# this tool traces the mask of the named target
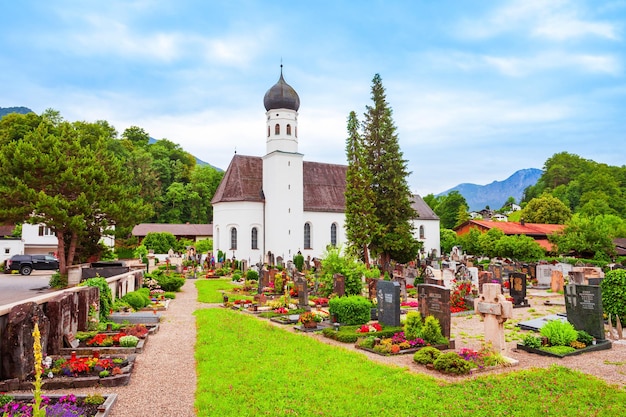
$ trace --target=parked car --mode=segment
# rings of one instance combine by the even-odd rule
[[[50,255],[15,255],[5,262],[5,273],[11,273],[11,271],[18,271],[23,275],[30,275],[33,270],[59,270],[59,263],[58,259]]]

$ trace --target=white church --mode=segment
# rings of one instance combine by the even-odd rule
[[[345,198],[347,165],[342,165],[304,161],[303,154],[298,152],[298,112],[300,104],[299,94],[283,79],[282,66],[279,81],[267,91],[264,97],[264,104],[266,111],[266,154],[261,157],[235,154],[212,200],[213,210],[213,249],[215,258],[220,250],[225,253],[227,258],[245,260],[250,264],[263,263],[277,263],[279,257],[286,262],[299,252],[306,258],[321,258],[328,245],[338,246],[346,243],[345,224]],[[415,195],[413,207],[420,216],[413,221],[416,239],[424,243],[424,253],[439,255],[440,249],[439,219],[420,196]]]

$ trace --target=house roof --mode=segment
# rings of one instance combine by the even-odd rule
[[[439,220],[439,218],[423,199],[420,195],[413,195],[412,207],[418,214],[418,220]]]
[[[13,231],[15,227],[14,225],[0,225],[0,237],[9,236],[11,236]]]
[[[551,234],[563,230],[564,225],[548,224],[526,223],[523,224],[518,222],[500,222],[485,220],[469,220],[469,221],[455,228],[455,230],[459,229],[465,226],[469,223],[469,226],[476,225],[484,229],[496,228],[502,230],[505,235],[524,235],[541,237],[550,235]]]
[[[135,226],[132,231],[132,236],[145,236],[151,232],[168,232],[176,236],[213,236],[213,224],[163,224],[143,223]]]
[[[626,255],[626,238],[617,238],[613,240],[613,242],[616,246],[616,251],[618,256],[622,256]]]
[[[342,165],[303,161],[303,185],[304,199],[303,203],[305,211],[342,212],[345,211],[345,195],[347,166]],[[261,157],[239,155],[235,154],[221,182],[216,191],[211,203],[243,201],[264,202],[263,189],[263,163]]]

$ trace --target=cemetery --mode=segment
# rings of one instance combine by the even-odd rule
[[[251,319],[328,344],[359,352],[373,362],[403,367],[412,373],[428,375],[450,381],[484,375],[513,372],[545,360],[559,361],[574,355],[600,355],[624,344],[620,317],[608,319],[603,307],[602,286],[596,270],[572,270],[564,277],[560,270],[549,270],[550,282],[534,283],[531,269],[547,276],[546,266],[492,265],[482,269],[459,262],[444,269],[433,266],[419,274],[417,268],[400,266],[377,279],[361,277],[361,292],[355,295],[349,275],[334,272],[330,281],[324,282],[320,270],[299,270],[292,265],[266,266],[240,270],[231,265],[224,266],[232,272],[217,279],[199,275],[193,281],[200,287],[205,283],[218,287],[212,306],[238,316],[240,320]],[[32,305],[20,310],[37,317],[40,323],[55,323],[63,329],[62,333],[44,331],[49,352],[43,363],[41,389],[81,394],[86,387],[109,390],[129,384],[136,356],[145,351],[146,342],[159,331],[161,315],[168,311],[141,312],[141,307],[127,309],[111,306],[105,328],[90,330],[89,325],[101,310],[92,286],[80,291],[51,300],[46,312],[58,311],[57,316],[48,316]],[[32,376],[22,367],[23,376],[2,381],[0,387],[4,391],[24,391],[33,386]],[[65,307],[80,304],[78,317],[64,316]],[[595,357],[594,361],[620,366],[613,356]],[[150,302],[158,301],[159,296],[150,289]],[[118,299],[135,299],[126,295],[138,292],[134,289]],[[140,280],[138,285],[144,285],[149,279]],[[131,317],[147,323],[137,324]],[[193,277],[186,275],[182,284]],[[125,316],[122,324],[114,322]],[[156,323],[146,320],[158,318]]]

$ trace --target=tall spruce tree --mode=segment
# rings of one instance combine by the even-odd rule
[[[392,259],[402,264],[414,260],[421,244],[413,237],[413,227],[411,220],[416,218],[417,214],[411,205],[412,197],[407,181],[408,174],[407,165],[399,146],[396,130],[392,117],[392,111],[387,102],[385,92],[380,75],[376,74],[373,79],[371,95],[373,106],[366,106],[362,134],[364,146],[365,166],[371,174],[371,189],[374,195],[374,214],[381,228],[371,235],[370,250],[379,257],[382,264],[387,265]]]
[[[353,110],[349,115],[347,128],[348,134],[346,141],[346,152],[348,163],[346,178],[346,217],[345,224],[348,243],[348,252],[357,256],[369,266],[369,245],[371,237],[380,233],[380,227],[375,214],[373,189],[371,187],[372,175],[365,163],[363,141],[359,131],[359,122],[356,114]]]

